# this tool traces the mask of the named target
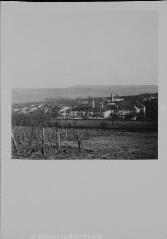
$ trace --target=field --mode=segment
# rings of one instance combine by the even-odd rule
[[[86,129],[67,129],[51,127],[44,128],[34,127],[27,127],[15,126],[12,130],[13,134],[12,141],[12,158],[15,159],[158,159],[158,137],[157,132],[140,132],[120,131],[116,130]]]

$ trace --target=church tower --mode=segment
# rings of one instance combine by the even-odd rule
[[[92,105],[92,107],[95,108],[95,103],[93,98]]]

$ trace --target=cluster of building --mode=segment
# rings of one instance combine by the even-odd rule
[[[129,101],[119,97],[114,97],[112,94],[111,97],[102,98],[100,103],[96,101],[96,98],[92,100],[92,104],[91,102],[87,102],[83,104],[76,106],[72,107],[72,108],[64,106],[62,108],[59,112],[60,114],[59,118],[69,118],[80,119],[84,118],[90,119],[94,118],[99,119],[128,119],[135,120],[139,117],[144,119],[144,118],[146,114],[146,107],[141,102],[137,101],[136,101],[134,105],[133,103]]]
[[[125,97],[123,98],[117,95],[110,94],[112,95],[109,97],[102,97],[94,98],[88,97],[90,98],[80,100],[79,103],[71,104],[70,102],[62,104],[55,103],[44,103],[32,104],[17,108],[17,107],[13,108],[13,112],[18,113],[24,114],[28,114],[40,111],[46,114],[51,114],[55,117],[61,119],[120,119],[137,120],[138,118],[143,119],[146,117],[147,111],[146,107],[143,103],[152,99],[147,97],[142,99],[142,101],[138,100],[139,99],[133,100],[128,99]],[[154,95],[149,97],[155,97]]]

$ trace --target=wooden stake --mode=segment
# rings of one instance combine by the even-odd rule
[[[16,152],[18,152],[17,145],[12,131],[12,136],[11,134],[13,144]]]
[[[81,150],[81,138],[79,137],[77,133],[76,134],[77,141],[78,143],[78,148],[80,152]]]
[[[57,137],[58,149],[60,149],[60,141],[61,143],[60,136],[60,132],[57,132]]]
[[[46,129],[42,128],[42,148],[41,146],[42,155],[46,154],[45,153],[44,145],[45,143],[45,130]]]
[[[35,138],[34,136],[35,142],[36,151],[38,151],[37,137],[37,128],[35,126],[34,129],[35,133],[34,131],[35,135]]]

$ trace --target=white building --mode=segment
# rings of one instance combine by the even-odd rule
[[[104,111],[103,114],[104,118],[109,118],[111,114],[111,110],[106,110],[108,111]]]
[[[64,113],[70,108],[67,106],[63,107],[59,112],[60,113]]]

